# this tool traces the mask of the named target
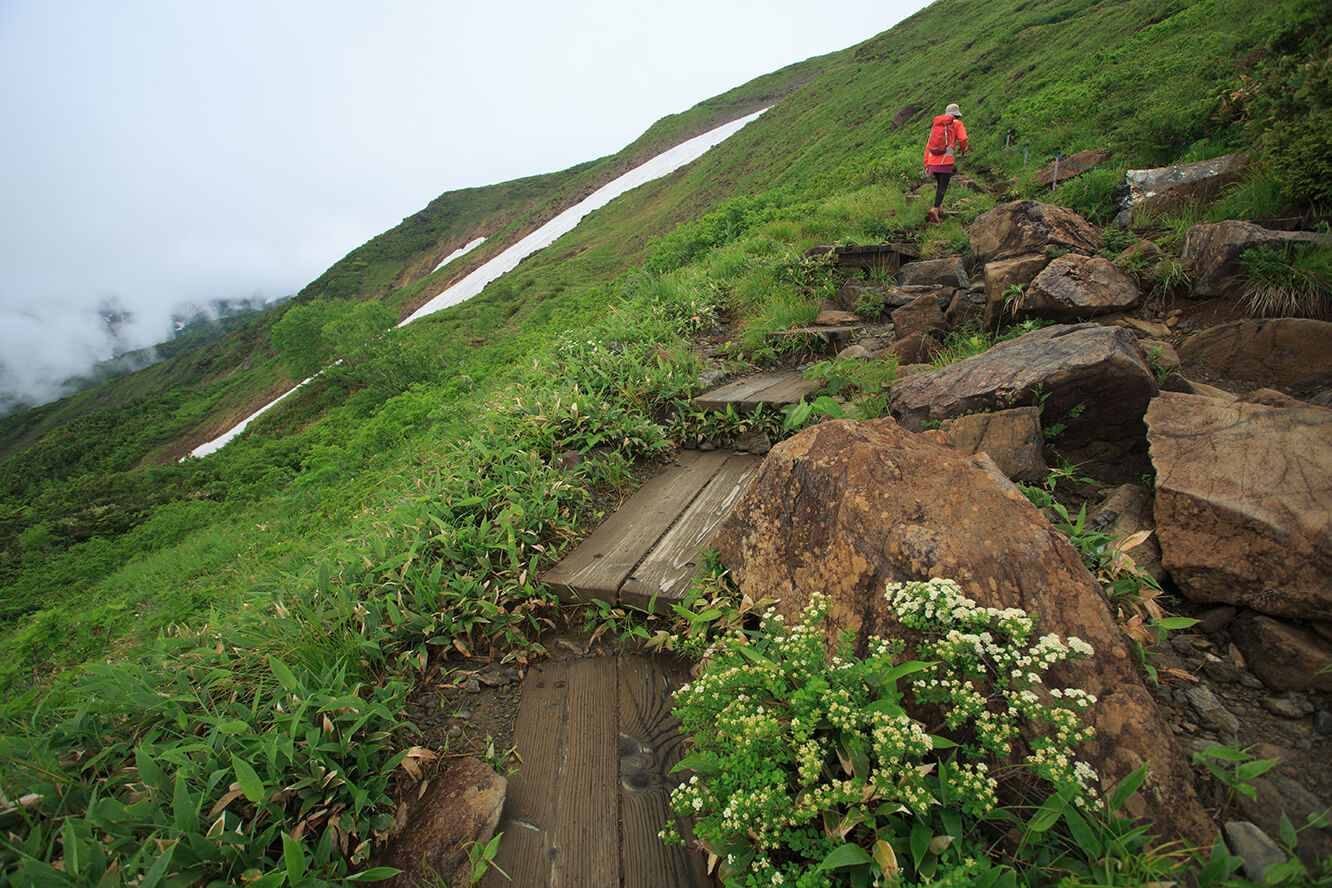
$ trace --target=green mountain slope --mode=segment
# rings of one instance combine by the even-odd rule
[[[1262,180],[1284,205],[1308,206],[1332,173],[1323,143],[1294,152],[1330,113],[1329,28],[1321,3],[1124,0],[943,1],[852,49],[793,65],[662,120],[618,154],[550,175],[449,193],[347,255],[290,301],[216,342],[51,405],[0,420],[0,704],[10,726],[26,723],[39,739],[19,749],[0,737],[0,787],[16,799],[37,779],[3,763],[23,757],[59,771],[71,745],[104,743],[123,759],[144,736],[208,746],[211,785],[186,765],[144,780],[155,805],[117,849],[190,827],[236,776],[264,827],[247,832],[233,875],[278,858],[295,825],[253,785],[286,778],[261,741],[280,688],[336,696],[354,686],[389,714],[347,729],[360,764],[346,764],[347,749],[318,760],[369,785],[345,831],[367,841],[381,829],[397,702],[432,649],[448,646],[525,657],[554,610],[535,573],[596,516],[589,490],[623,489],[637,460],[665,450],[692,419],[670,408],[695,390],[699,366],[686,341],[723,311],[746,333],[814,308],[831,284],[799,257],[806,245],[850,239],[915,238],[927,122],[950,101],[961,103],[973,144],[960,168],[996,194],[953,193],[967,213],[1003,198],[1047,194],[1029,174],[1057,152],[1111,149],[1111,165],[1061,187],[1054,198],[1103,223],[1124,170],[1240,149],[1255,151]],[[769,111],[691,166],[624,195],[467,302],[395,331],[392,324],[508,245],[630,167],[687,138],[766,106]],[[295,383],[303,360],[344,358],[213,457],[177,463],[178,458]],[[84,687],[73,698],[100,702],[79,728],[49,734],[81,663],[139,659],[144,671],[100,670],[96,693]],[[90,765],[44,801],[51,822],[67,824],[106,775]],[[31,827],[44,854],[104,828],[81,820],[67,834]],[[313,837],[307,851],[332,879],[365,860],[340,857]],[[965,234],[957,224],[935,230],[925,248],[965,252]],[[567,448],[589,459],[574,485],[550,464]],[[254,775],[218,752],[240,748],[273,771]],[[143,685],[175,675],[178,695],[145,701]],[[444,256],[480,235],[485,245],[435,272]]]

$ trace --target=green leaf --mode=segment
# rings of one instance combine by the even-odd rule
[[[1200,622],[1198,619],[1186,617],[1165,617],[1156,622],[1155,625],[1167,630],[1176,630],[1190,627]]]
[[[198,807],[188,790],[187,775],[183,769],[176,773],[172,807],[173,819],[177,832],[188,835],[198,830]]]
[[[913,660],[902,663],[885,673],[884,678],[884,683],[891,683],[908,675],[933,667],[936,663]]]
[[[157,859],[144,875],[138,888],[156,888],[165,875],[170,865],[171,859],[179,844],[170,844],[166,849]]]
[[[924,859],[929,850],[929,846],[933,836],[932,829],[924,823],[916,822],[912,827],[909,839],[909,847],[914,866],[919,870]]]
[[[284,831],[281,835],[283,850],[283,856],[289,885],[294,887],[299,884],[305,873],[306,867],[306,860],[304,850],[300,842],[291,837]]]
[[[1212,745],[1199,752],[1194,753],[1193,760],[1195,764],[1203,764],[1205,758],[1214,758],[1237,762],[1246,761],[1251,757],[1244,752],[1233,747],[1227,746]]]
[[[252,767],[233,753],[232,758],[232,765],[239,785],[244,795],[251,803],[258,804],[262,802],[265,796],[264,783]]]
[[[1298,839],[1297,833],[1292,823],[1285,812],[1282,811],[1279,823],[1279,830],[1282,843],[1288,848],[1292,848],[1296,847]]]
[[[1081,849],[1087,853],[1090,858],[1095,859],[1100,858],[1103,853],[1103,844],[1088,823],[1074,808],[1070,808],[1063,813],[1064,822],[1068,825],[1070,833]]]
[[[715,755],[704,752],[695,752],[681,759],[671,770],[673,772],[687,770],[691,770],[706,776],[716,776],[721,774],[721,768]]]
[[[1073,790],[1065,788],[1047,799],[1027,823],[1027,830],[1036,833],[1042,833],[1050,829],[1068,809]]]
[[[270,655],[268,659],[269,668],[272,673],[286,690],[293,692],[301,691],[301,686],[294,674],[285,663],[274,656]]]
[[[396,868],[387,866],[379,866],[346,877],[347,881],[358,883],[380,881],[400,874],[402,871]]]
[[[858,845],[846,843],[831,851],[819,866],[819,870],[835,869],[874,863],[870,854]]]
[[[1108,800],[1109,810],[1113,812],[1119,810],[1137,791],[1144,781],[1147,774],[1148,765],[1145,763],[1138,768],[1120,780],[1111,793]]]

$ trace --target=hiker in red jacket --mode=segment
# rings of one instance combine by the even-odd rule
[[[959,104],[953,103],[947,106],[945,113],[934,118],[924,160],[927,172],[934,175],[937,183],[934,205],[929,214],[928,221],[937,222],[942,218],[941,205],[954,169],[955,154],[966,153],[968,136],[962,121]]]

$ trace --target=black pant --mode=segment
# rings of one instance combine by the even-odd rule
[[[937,183],[934,207],[939,208],[943,201],[948,185],[953,173],[949,172],[934,172]]]

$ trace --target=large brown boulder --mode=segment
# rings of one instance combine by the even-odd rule
[[[1065,322],[1127,311],[1137,306],[1141,300],[1141,293],[1136,283],[1109,259],[1069,254],[1054,260],[1037,275],[1014,305],[1014,315],[1017,319],[1040,318]]]
[[[1303,389],[1318,389],[1332,387],[1332,323],[1308,319],[1285,318],[1235,321],[1205,330],[1186,339],[1178,350],[1184,372],[1198,371],[1234,380]]]
[[[1184,595],[1196,602],[1220,602],[1247,606],[1270,615],[1319,620],[1332,613],[1332,523],[1327,506],[1332,498],[1332,411],[1317,407],[1276,408],[1163,391],[1152,403],[1146,415],[1151,459],[1156,471],[1155,517],[1164,566]]]
[[[1189,768],[1173,747],[1172,734],[1138,676],[1120,630],[1108,612],[1099,588],[1069,544],[985,456],[969,456],[910,432],[891,419],[862,422],[824,422],[778,445],[768,456],[751,487],[720,528],[714,543],[742,591],[757,598],[775,597],[788,620],[802,611],[813,592],[829,595],[829,639],[849,629],[862,647],[870,636],[891,637],[903,634],[883,595],[886,583],[942,577],[954,578],[981,607],[1019,607],[1039,618],[1038,632],[1077,636],[1094,646],[1094,658],[1062,664],[1051,679],[1084,688],[1099,698],[1092,713],[1098,737],[1078,753],[1111,782],[1150,760],[1150,776],[1131,813],[1151,818],[1162,831],[1207,843],[1213,833],[1193,791]]]
[[[1145,430],[1141,419],[1157,389],[1154,377],[1145,363],[1133,333],[1123,328],[1085,324],[1047,327],[995,345],[986,352],[942,368],[900,380],[893,388],[893,413],[908,429],[919,430],[924,422],[1019,405],[1031,405],[1037,397],[1042,398],[1042,421],[1047,427],[1079,408],[1082,414],[1069,421],[1059,443],[1072,449],[1093,440],[1145,448]]]
[[[1224,296],[1234,298],[1244,295],[1245,285],[1239,275],[1239,258],[1246,250],[1261,246],[1278,246],[1290,241],[1327,243],[1332,239],[1325,235],[1308,232],[1293,232],[1270,230],[1249,222],[1229,220],[1216,223],[1201,223],[1190,228],[1186,234],[1181,257],[1191,276],[1193,295],[1200,297]]]
[[[1103,241],[1096,227],[1068,209],[1031,200],[1023,200],[1003,204],[983,214],[974,221],[968,230],[974,260],[981,265],[998,260],[1036,253],[1045,253],[1049,248],[1090,255],[1102,249]]]

